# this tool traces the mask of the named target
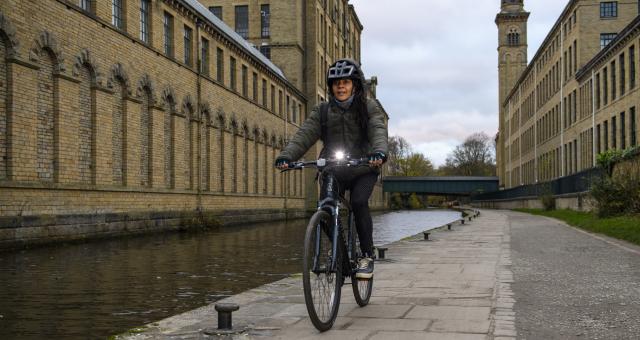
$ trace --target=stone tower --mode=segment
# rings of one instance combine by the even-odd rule
[[[504,100],[527,66],[527,22],[530,13],[524,10],[523,0],[502,0],[501,11],[496,17],[495,21],[498,27],[499,35],[498,53],[499,57],[499,102],[501,106]]]
[[[503,102],[518,80],[527,66],[527,22],[530,13],[524,10],[523,0],[501,0],[501,10],[496,17],[495,22],[498,27],[498,54],[499,60],[498,64],[499,80],[499,132],[496,143],[497,173],[500,179],[500,186],[504,184],[505,175],[506,149],[508,137],[508,128],[505,124],[508,112],[503,107]]]

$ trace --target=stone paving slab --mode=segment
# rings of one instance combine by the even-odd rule
[[[349,281],[343,288],[339,315],[332,330],[322,333],[318,332],[309,321],[303,296],[301,276],[298,275],[230,297],[220,302],[231,302],[240,304],[240,310],[233,314],[234,327],[245,331],[224,339],[414,339],[463,340],[492,339],[497,335],[508,338],[515,336],[513,326],[513,297],[510,287],[513,277],[510,271],[508,225],[505,214],[495,211],[482,211],[481,217],[463,225],[455,224],[451,231],[445,228],[431,232],[431,241],[424,241],[421,234],[388,245],[387,259],[377,261],[375,266],[374,289],[369,305],[362,308],[356,305]],[[195,310],[148,325],[144,333],[128,336],[129,339],[213,339],[219,338],[205,334],[204,329],[215,329],[218,318],[212,304]]]

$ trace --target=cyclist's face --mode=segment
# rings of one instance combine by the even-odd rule
[[[337,100],[342,101],[346,100],[352,95],[353,91],[353,83],[351,79],[340,79],[332,82],[332,91],[334,96]]]

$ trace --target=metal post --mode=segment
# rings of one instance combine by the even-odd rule
[[[232,330],[232,312],[239,310],[239,305],[232,303],[220,303],[215,305],[215,309],[218,313],[218,330]]]

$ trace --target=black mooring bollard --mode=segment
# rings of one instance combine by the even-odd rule
[[[381,259],[385,259],[385,251],[389,248],[383,247],[377,247],[378,254],[378,258]]]
[[[423,232],[424,238],[424,240],[429,240],[429,238],[430,232]]]
[[[236,311],[240,308],[237,304],[231,303],[220,303],[215,305],[215,309],[218,313],[218,330],[232,330],[232,312]]]
[[[451,230],[452,226],[451,224],[447,224],[447,229],[450,230]]]
[[[465,222],[464,218],[462,219],[461,220],[461,224],[463,224],[464,226]]]

